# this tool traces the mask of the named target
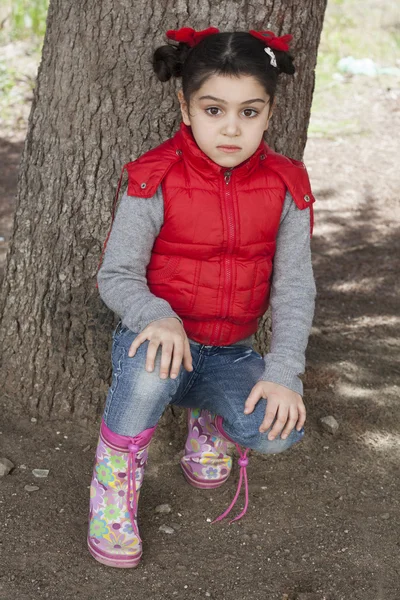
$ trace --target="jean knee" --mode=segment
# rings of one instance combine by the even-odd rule
[[[267,438],[272,428],[272,427],[265,432],[261,434],[258,443],[253,449],[264,454],[275,454],[283,452],[302,440],[305,434],[304,427],[302,427],[300,431],[294,428],[290,433],[286,439],[282,439],[280,435],[277,435],[272,441]]]
[[[179,384],[178,380],[166,379],[161,379],[157,368],[150,372],[145,370],[146,354],[146,349],[143,344],[138,350],[134,357],[129,357],[128,352],[131,341],[131,338],[127,342],[115,344],[112,352],[113,372],[113,379],[107,397],[103,417],[106,424],[113,431],[122,435],[135,435],[141,431],[156,424],[175,393]]]

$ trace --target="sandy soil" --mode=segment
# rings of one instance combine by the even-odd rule
[[[135,570],[122,571],[98,565],[87,553],[85,544],[89,486],[97,430],[81,431],[69,423],[6,422],[1,428],[0,455],[10,458],[17,467],[0,482],[1,545],[0,598],[8,600],[55,599],[125,599],[312,600],[396,600],[400,599],[399,548],[399,468],[400,446],[398,401],[400,380],[399,349],[399,275],[400,240],[399,173],[394,131],[400,131],[399,90],[389,86],[387,79],[369,80],[361,77],[348,80],[346,98],[332,104],[329,119],[339,127],[343,119],[357,121],[359,129],[343,135],[312,137],[308,140],[305,157],[315,196],[315,228],[312,242],[314,267],[318,290],[317,310],[309,345],[304,398],[308,413],[305,440],[284,454],[264,457],[253,454],[249,465],[250,505],[247,516],[235,525],[207,523],[229,504],[236,488],[237,469],[224,488],[214,491],[195,490],[186,485],[177,463],[183,440],[166,448],[162,458],[150,460],[141,496],[140,521],[145,553],[143,563]],[[0,141],[0,156],[7,161],[0,183],[0,234],[9,239],[21,141]],[[318,419],[332,414],[341,425],[335,436],[323,431]],[[51,469],[47,479],[36,480],[30,471],[35,468]],[[154,508],[164,502],[172,506],[171,515],[156,515]],[[179,524],[173,536],[159,532],[160,524]],[[40,490],[29,493],[23,489],[26,484],[38,485]]]

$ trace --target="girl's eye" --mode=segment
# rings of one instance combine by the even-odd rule
[[[246,117],[253,118],[258,115],[258,112],[256,110],[249,108],[245,109],[244,108],[243,113],[244,113]],[[249,113],[253,113],[254,114],[249,114]]]
[[[207,113],[213,116],[216,116],[220,110],[218,107],[210,107],[206,109],[206,111]]]

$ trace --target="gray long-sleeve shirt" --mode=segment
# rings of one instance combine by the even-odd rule
[[[287,190],[280,222],[274,259],[270,301],[272,316],[272,335],[270,351],[264,358],[266,365],[263,375],[258,379],[280,384],[302,395],[303,385],[299,375],[304,373],[306,348],[314,314],[316,291],[311,260],[310,241],[310,210],[299,210]],[[178,318],[183,325],[182,319],[172,309],[167,301],[152,294],[147,284],[146,269],[150,261],[152,248],[162,226],[164,217],[164,204],[160,185],[154,197],[148,199],[128,196],[126,192],[120,200],[100,270],[97,277],[99,293],[105,304],[121,318],[123,324],[135,332],[141,332],[151,321],[173,317]],[[253,335],[235,343],[252,347]]]

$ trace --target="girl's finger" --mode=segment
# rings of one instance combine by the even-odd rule
[[[190,372],[193,371],[193,362],[191,353],[190,344],[187,337],[186,338],[184,344],[184,350],[183,363],[186,370]]]
[[[278,408],[277,402],[272,399],[268,399],[267,404],[265,415],[264,419],[259,428],[259,432],[263,433],[269,429],[276,416]]]
[[[244,414],[248,414],[252,413],[256,405],[262,397],[260,393],[257,389],[258,388],[253,388],[246,401],[244,407]]]
[[[161,347],[162,347],[161,363],[160,370],[160,377],[165,380],[168,376],[170,366],[172,357],[173,346],[173,342],[164,342]]]
[[[289,410],[289,418],[283,431],[282,430],[281,438],[284,439],[288,436],[296,424],[296,423],[298,419],[298,415],[297,408],[292,406]]]
[[[299,432],[304,425],[306,418],[306,409],[304,405],[305,404],[303,404],[298,407],[299,418],[296,427],[296,428]]]
[[[138,334],[135,339],[132,343],[129,349],[128,354],[129,357],[133,357],[136,352],[137,349],[147,338],[143,336],[140,334]]]
[[[288,417],[288,407],[279,406],[277,417],[276,421],[268,435],[268,439],[272,441],[281,432],[287,421]]]
[[[173,357],[171,369],[170,373],[170,377],[174,379],[178,376],[182,362],[183,354],[183,342],[184,341],[180,340],[175,343],[173,349]]]
[[[154,367],[155,359],[159,345],[160,345],[160,341],[152,340],[151,340],[148,347],[146,361],[146,370],[150,372],[153,371]]]

